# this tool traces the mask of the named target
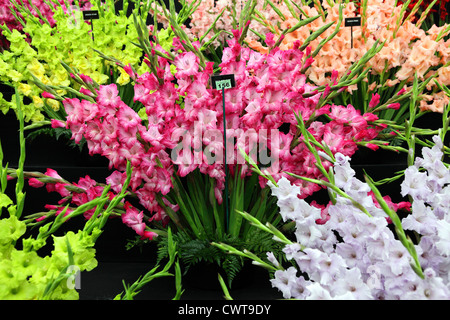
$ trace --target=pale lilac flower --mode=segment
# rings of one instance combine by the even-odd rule
[[[346,156],[339,152],[337,152],[334,157],[335,157],[336,162],[334,163],[340,166],[342,166],[348,164],[350,161],[350,157]]]
[[[418,257],[420,263],[423,268],[431,268],[435,270],[440,270],[442,265],[444,264],[444,257],[439,254],[435,242],[434,236],[422,236],[418,245],[415,246]],[[448,273],[448,269],[444,272]]]
[[[268,184],[270,187],[272,191],[272,195],[276,197],[280,200],[291,196],[296,196],[300,194],[300,187],[295,185],[292,185],[288,179],[287,178],[283,176],[278,180],[277,185],[279,186],[275,187],[269,180]]]
[[[335,253],[327,254],[322,255],[320,262],[318,260],[318,266],[320,277],[320,283],[325,285],[329,285],[336,280],[342,276],[345,272],[347,266],[344,259],[339,255]]]
[[[426,206],[424,202],[420,200],[415,200],[412,205],[412,213],[406,217],[402,219],[402,224],[405,230],[412,230],[418,232],[419,234],[426,235],[434,234],[436,229],[435,222],[435,217],[432,209],[428,206]]]
[[[441,300],[443,299],[448,300],[450,295],[450,290],[448,286],[444,284],[443,279],[437,276],[434,270],[430,268],[424,270],[425,279],[422,282],[422,286],[418,292],[420,294],[419,298],[430,300]]]
[[[296,229],[295,234],[297,242],[306,247],[311,248],[315,248],[317,247],[317,243],[322,235],[322,233],[319,228],[319,225],[318,225],[313,222],[308,224],[304,223],[297,223],[296,225]]]
[[[382,261],[386,261],[389,257],[389,251],[391,243],[395,241],[394,235],[390,232],[386,232],[382,234],[376,239],[373,239],[365,244],[368,256],[375,261],[379,260]]]
[[[439,193],[434,194],[428,202],[433,208],[433,211],[437,218],[442,219],[450,212],[450,185],[446,185]]]
[[[267,258],[274,266],[279,267],[280,265],[278,261],[274,255],[273,252],[268,252],[266,253],[267,257]]]
[[[391,242],[389,249],[389,257],[387,262],[391,272],[395,275],[399,275],[403,273],[405,269],[410,270],[410,264],[411,258],[409,254],[405,248],[401,243],[396,241],[397,242]]]
[[[355,175],[355,171],[351,168],[349,163],[347,162],[340,164],[336,161],[334,168],[334,173],[335,183],[337,187],[341,188],[345,188],[353,179]],[[341,157],[337,157],[337,159],[343,158]],[[338,164],[337,166],[336,164],[337,162]]]
[[[289,195],[291,196],[286,196],[278,200],[277,203],[280,209],[280,214],[284,221],[291,220],[295,221],[300,220],[302,221],[315,210],[317,211],[316,209],[309,206],[303,199],[299,199],[296,195]],[[319,211],[320,213],[320,208]]]
[[[310,295],[306,297],[306,300],[332,300],[332,297],[329,291],[324,288],[320,283],[316,282],[313,282],[305,288],[310,292]]]
[[[346,265],[351,268],[352,268],[358,265],[358,262],[362,261],[363,257],[365,254],[365,250],[361,244],[357,243],[351,244],[343,242],[341,242],[336,244],[336,253],[338,254],[345,259]]]
[[[370,289],[367,284],[363,281],[360,270],[357,268],[352,268],[347,270],[337,279],[336,283],[333,287],[333,295],[338,296],[343,295],[347,293],[351,293],[355,300],[364,300],[373,299]]]
[[[282,250],[285,255],[287,260],[289,260],[293,259],[298,255],[301,250],[301,245],[298,243],[293,243],[285,246]]]
[[[296,278],[295,284],[291,287],[291,296],[292,298],[302,300],[300,299],[305,299],[310,293],[307,287],[311,282],[306,280],[303,276],[299,276],[301,277]]]
[[[406,196],[407,194],[411,195],[415,199],[422,199],[422,195],[427,195],[431,193],[427,185],[427,174],[423,172],[419,172],[418,168],[414,166],[409,166],[405,171],[405,178],[401,185],[401,196]]]
[[[270,280],[272,287],[276,288],[281,291],[285,299],[289,299],[292,297],[292,293],[296,290],[292,290],[297,286],[297,277],[296,275],[297,271],[295,267],[291,267],[286,270],[277,270],[275,273],[275,278]]]
[[[438,239],[436,242],[436,247],[442,255],[446,256],[450,256],[450,223],[447,221],[443,220],[440,220],[436,221],[436,226]]]
[[[320,274],[318,268],[321,262],[327,255],[318,249],[307,248],[297,254],[294,258],[299,268],[302,272],[306,272],[309,276],[311,280],[316,281],[320,281]]]

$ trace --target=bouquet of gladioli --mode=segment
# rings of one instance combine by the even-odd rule
[[[214,243],[217,247],[228,252],[253,259],[255,263],[264,266],[273,273],[272,286],[278,289],[286,299],[450,299],[448,264],[449,260],[449,208],[448,197],[450,177],[448,166],[442,159],[450,150],[443,144],[448,128],[449,107],[443,116],[443,126],[422,151],[422,157],[414,157],[414,138],[409,137],[410,154],[408,167],[404,173],[404,180],[401,184],[401,195],[409,197],[406,202],[393,203],[388,196],[383,197],[370,177],[365,174],[365,183],[355,177],[355,172],[350,165],[350,158],[339,153],[333,156],[324,149],[315,152],[320,168],[322,160],[332,161],[333,165],[326,180],[314,180],[319,184],[327,186],[332,201],[325,207],[319,208],[301,199],[301,190],[284,178],[275,183],[269,182],[272,192],[276,196],[283,220],[295,224],[295,242],[289,239],[269,225],[265,225],[247,213],[240,213],[259,228],[273,235],[275,239],[285,245],[283,251],[287,259],[296,263],[286,268],[269,252],[264,260],[246,251],[240,251],[226,244]],[[313,151],[314,137],[309,134],[309,146]],[[397,211],[406,211],[406,216],[401,219]],[[412,105],[417,105],[417,100],[413,99]],[[450,95],[450,89],[443,90]]]
[[[0,257],[2,262],[0,266],[0,299],[26,300],[39,299],[77,299],[76,279],[81,271],[90,271],[97,266],[94,246],[114,208],[124,198],[129,179],[124,183],[124,188],[116,196],[110,196],[108,187],[97,197],[78,206],[69,212],[67,207],[60,211],[55,220],[43,225],[35,237],[24,238],[25,234],[30,227],[35,225],[35,220],[31,217],[22,218],[24,213],[25,195],[23,189],[26,176],[24,172],[25,154],[24,123],[19,95],[16,90],[16,105],[20,128],[20,157],[18,169],[13,170],[3,165],[3,153],[0,145]],[[86,224],[83,229],[76,232],[71,231],[62,236],[54,236],[55,232],[68,220],[91,210],[93,217]],[[52,235],[54,248],[49,256],[43,257],[39,251],[46,244]],[[7,184],[10,179],[17,179],[15,190],[15,203],[6,192]],[[22,246],[17,246],[21,239]],[[130,166],[127,171],[130,177]]]
[[[291,48],[296,40],[303,43],[310,33],[337,22],[335,35],[320,48],[311,67],[307,73],[308,79],[317,85],[332,84],[335,79],[343,76],[353,62],[358,60],[373,44],[377,40],[384,43],[384,47],[365,66],[371,69],[364,81],[357,83],[335,98],[335,103],[344,104],[350,103],[364,112],[375,99],[383,104],[390,104],[392,108],[379,114],[381,118],[402,123],[408,117],[406,100],[394,103],[395,95],[411,88],[413,76],[416,72],[422,81],[429,81],[435,76],[442,85],[449,85],[447,74],[449,66],[447,59],[449,52],[445,40],[450,30],[449,25],[433,26],[425,31],[419,28],[427,14],[423,14],[418,22],[412,23],[412,14],[406,10],[407,4],[398,7],[393,1],[362,1],[358,10],[353,2],[328,1],[321,4],[315,3],[314,8],[306,5],[292,7],[292,10],[279,10],[277,20],[260,18],[268,34],[261,33],[261,40],[248,39],[249,45],[255,49],[265,52],[271,47],[266,42],[267,36],[279,42],[281,48]],[[423,92],[421,108],[441,113],[449,98],[432,83],[431,81]],[[343,6],[344,18],[361,17],[361,27],[345,27],[343,19],[339,19],[339,8]],[[303,27],[288,33],[298,23],[300,16],[304,19],[318,15],[322,18],[315,20]],[[333,32],[330,28],[310,43],[313,50]]]
[[[36,20],[37,19],[42,23],[46,22],[52,27],[57,23],[53,18],[54,10],[58,5],[63,7],[65,11],[69,8],[64,0],[41,1],[31,0],[33,1],[25,0],[21,0],[21,4],[20,8],[18,2],[9,0],[0,0],[0,25],[6,25],[10,31],[14,29],[22,31],[24,25],[28,19]],[[2,31],[0,29],[0,48],[3,50],[8,48],[10,43],[4,36]],[[80,7],[88,10],[91,6],[89,0],[80,0],[79,3]],[[24,10],[31,15],[25,18],[23,14]]]
[[[175,230],[174,236],[188,241],[185,247],[180,246],[180,257],[186,262],[196,262],[202,259],[217,261],[217,251],[208,244],[215,239],[245,246],[263,247],[245,221],[235,212],[246,210],[259,219],[277,225],[280,220],[273,198],[269,195],[265,180],[252,172],[241,155],[240,148],[254,161],[265,165],[265,171],[277,181],[284,176],[300,187],[305,198],[322,188],[316,184],[293,178],[284,172],[289,171],[316,179],[324,175],[315,165],[314,155],[306,147],[298,127],[298,116],[305,120],[310,131],[320,143],[327,144],[332,155],[340,151],[350,157],[360,144],[367,145],[385,128],[376,115],[369,112],[362,114],[351,106],[332,105],[326,104],[330,96],[361,79],[361,68],[380,47],[376,46],[351,68],[347,78],[343,77],[333,88],[312,86],[306,82],[305,72],[313,61],[308,48],[297,46],[289,50],[272,50],[267,54],[259,53],[241,45],[246,25],[241,29],[232,31],[234,38],[228,41],[219,66],[221,75],[234,74],[235,87],[221,90],[212,89],[213,63],[204,57],[199,42],[191,42],[177,22],[177,18],[171,11],[168,16],[174,33],[173,50],[167,51],[156,41],[146,40],[147,26],[134,14],[141,47],[146,54],[145,60],[151,71],[140,75],[131,68],[125,69],[134,81],[134,102],[143,103],[145,114],[139,114],[123,101],[115,84],[92,86],[85,82],[81,73],[75,75],[85,89],[75,98],[58,98],[56,88],[39,83],[46,92],[63,101],[67,119],[52,121],[53,126],[70,129],[75,143],[85,139],[90,153],[106,156],[113,171],[107,182],[114,191],[122,188],[127,160],[134,166],[129,189],[138,199],[142,210],[125,206],[124,222],[133,226],[140,237],[151,239],[158,235],[157,228],[165,230],[168,224]],[[230,271],[235,272],[237,260]],[[191,249],[195,247],[194,259]]]
[[[99,10],[99,19],[88,21],[83,21],[82,9],[77,6],[56,5],[51,9],[53,14],[51,21],[46,20],[46,16],[40,15],[42,21],[34,17],[27,6],[13,1],[16,11],[24,17],[21,32],[16,29],[9,29],[6,25],[2,26],[3,34],[11,43],[10,47],[0,54],[0,80],[4,83],[18,88],[20,93],[29,98],[30,103],[24,106],[25,121],[36,123],[54,118],[62,117],[64,114],[59,111],[60,103],[48,96],[42,94],[42,90],[33,83],[35,78],[47,85],[59,85],[58,95],[72,97],[74,90],[79,91],[78,84],[71,76],[61,62],[99,84],[116,83],[120,85],[121,94],[126,101],[132,100],[130,78],[123,68],[110,60],[115,58],[141,72],[148,71],[147,66],[140,63],[143,55],[142,50],[131,42],[137,42],[137,37],[132,18],[127,15],[127,0],[124,4],[124,9],[115,14],[114,2],[110,1],[104,3],[93,1],[96,6],[89,8]],[[3,99],[1,107],[4,114],[12,107],[12,103]]]

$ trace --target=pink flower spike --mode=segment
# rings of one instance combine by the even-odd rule
[[[370,149],[374,151],[375,151],[380,148],[378,147],[380,146],[373,144],[369,143],[368,142],[365,146]]]
[[[93,92],[85,88],[82,87],[79,89],[80,93],[84,94],[84,95],[93,97],[96,95]]]
[[[273,33],[268,32],[267,34],[266,32],[266,37],[265,41],[268,46],[271,47],[275,44],[274,37]]]
[[[338,84],[337,83],[338,74],[339,74],[337,70],[333,70],[332,72],[331,79],[331,83],[334,85]]]
[[[373,94],[372,97],[371,101],[369,103],[369,109],[371,109],[375,107],[379,104],[380,100],[380,96],[377,92],[376,94]]]
[[[63,121],[55,119],[51,119],[51,127],[54,128],[64,128],[66,127],[66,123]]]
[[[397,94],[398,95],[402,95],[405,91],[406,93],[406,88],[402,88]]]
[[[145,239],[153,240],[158,237],[158,233],[157,235],[156,233],[151,231],[146,230],[142,233],[141,238],[142,240]]]
[[[127,65],[123,67],[124,71],[129,75],[131,79],[136,80],[138,75],[134,72],[132,67],[130,62],[130,64]]]
[[[401,105],[399,104],[401,103],[391,103],[393,104],[389,104],[387,107],[387,108],[397,110],[399,109]]]
[[[56,170],[50,168],[49,167],[45,173],[45,175],[46,175],[53,178],[58,179],[62,179],[62,177],[58,174]]]
[[[79,74],[80,78],[86,83],[89,84],[93,84],[93,80],[88,76],[83,74]]]
[[[30,186],[34,188],[39,188],[44,186],[45,184],[37,179],[35,178],[30,178],[29,181],[28,180]]]
[[[42,97],[45,98],[55,99],[55,96],[52,94],[45,91],[42,93]]]
[[[97,101],[99,104],[109,106],[114,108],[118,106],[121,100],[117,87],[114,83],[112,84],[99,86],[101,87],[98,90],[98,94]]]

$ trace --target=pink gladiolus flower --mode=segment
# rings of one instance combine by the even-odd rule
[[[398,95],[402,95],[403,93],[407,91],[406,88],[402,88],[397,94]]]
[[[373,94],[370,102],[369,103],[369,109],[371,109],[375,107],[379,104],[380,100],[380,96],[377,92],[376,94]]]
[[[176,57],[175,61],[175,65],[177,68],[177,72],[178,76],[182,78],[196,75],[198,72],[198,57],[192,52],[185,52],[187,53],[183,53]]]
[[[42,97],[44,98],[55,99],[55,96],[52,94],[45,91],[43,92],[42,93]]]
[[[136,80],[137,76],[138,76],[137,73],[135,73],[131,65],[132,64],[129,64],[123,67],[123,68],[125,72],[129,75],[131,79]]]
[[[94,97],[94,93],[91,91],[85,88],[81,87],[79,91],[81,91],[79,92],[87,96]]]
[[[115,84],[111,84],[107,85],[99,86],[98,93],[97,102],[101,105],[103,105],[113,107],[117,107],[121,100],[118,94],[117,86]]]
[[[66,123],[63,121],[55,119],[51,119],[51,127],[54,128],[64,128],[66,127]]]
[[[151,239],[152,234],[147,232],[146,234],[145,232],[146,225],[143,221],[143,211],[138,211],[136,208],[132,207],[130,203],[126,202],[124,206],[126,213],[122,215],[122,221],[128,226],[135,230],[138,235]]]
[[[365,146],[370,149],[374,151],[378,150],[379,148],[379,146],[371,143],[367,143]]]
[[[159,237],[157,236],[159,235],[154,232],[146,230],[144,230],[144,231],[141,235],[141,239],[146,239],[153,240],[157,237]]]
[[[87,84],[92,84],[95,82],[88,76],[83,74],[79,74],[79,75],[83,82],[85,82]]]
[[[37,179],[35,178],[30,178],[28,181],[30,186],[35,188],[39,188],[44,186],[45,184]]]
[[[268,46],[271,47],[275,44],[274,37],[273,33],[270,32],[266,34],[266,38],[265,41]]]
[[[399,104],[401,103],[391,103],[393,104],[389,104],[387,107],[387,108],[397,110],[399,109],[401,105]]]

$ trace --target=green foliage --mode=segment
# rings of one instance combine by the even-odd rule
[[[63,128],[42,127],[37,129],[36,129],[27,134],[26,139],[30,142],[41,136],[46,136],[60,140],[66,143],[70,147],[82,151],[86,145],[86,139],[83,137],[77,144],[72,138],[72,133],[69,129]]]
[[[227,279],[228,285],[231,286],[232,282],[242,269],[245,260],[241,257],[235,255],[231,255],[211,244],[214,240],[199,239],[191,236],[188,232],[180,231],[173,235],[173,239],[177,244],[180,261],[184,266],[184,274],[188,273],[191,267],[200,263],[212,264],[222,269]],[[281,250],[283,246],[279,242],[272,240],[272,235],[255,228],[250,228],[247,239],[237,238],[233,238],[229,235],[222,239],[222,242],[239,249],[246,249],[254,253],[261,258],[265,258],[267,252],[272,252],[281,259],[283,257]],[[168,239],[165,237],[159,237],[158,248],[158,262],[168,257],[167,245]]]
[[[178,260],[177,243],[174,241],[170,227],[168,230],[166,241],[167,254],[169,259],[163,268],[159,270],[160,266],[159,263],[153,268],[143,276],[138,278],[132,285],[128,285],[123,281],[124,291],[116,296],[114,300],[133,300],[134,296],[138,294],[141,288],[156,278],[170,276],[174,276],[169,271],[174,265],[175,272],[175,282],[176,294],[173,300],[179,300],[183,292],[181,284],[181,270],[180,265]]]

